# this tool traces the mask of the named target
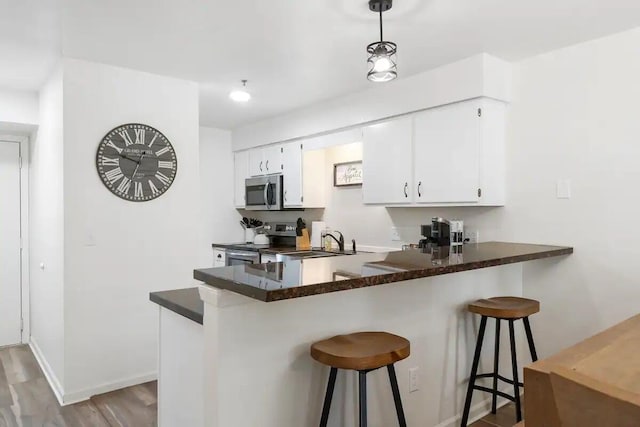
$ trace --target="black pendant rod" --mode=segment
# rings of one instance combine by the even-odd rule
[[[380,40],[382,43],[383,39],[383,28],[382,11],[382,3],[380,6],[379,16],[380,30]]]

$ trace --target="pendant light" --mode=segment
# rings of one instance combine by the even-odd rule
[[[233,101],[240,102],[247,102],[251,99],[251,95],[250,94],[246,89],[247,80],[241,80],[243,87],[240,89],[230,92],[229,96]]]
[[[389,41],[384,41],[383,34],[383,26],[382,13],[392,8],[392,0],[369,0],[369,9],[379,14],[380,41],[372,43],[367,46],[369,71],[367,77],[370,81],[377,82],[385,82],[393,80],[397,77],[397,66],[396,59],[397,45]]]

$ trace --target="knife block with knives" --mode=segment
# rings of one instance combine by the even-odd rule
[[[296,228],[296,250],[311,250],[311,245],[310,241],[309,232],[304,221],[300,218],[298,218]]]

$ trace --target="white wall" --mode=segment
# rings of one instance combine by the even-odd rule
[[[238,224],[242,217],[234,207],[234,201],[233,170],[234,166],[230,131],[212,128],[200,127],[200,168],[202,212],[202,228],[200,234],[201,240],[202,256],[199,266],[211,266],[212,260],[212,243],[237,242],[244,240],[244,235],[241,228]]]
[[[510,100],[511,75],[510,64],[486,54],[479,54],[472,57],[406,78],[397,80],[383,85],[376,85],[371,89],[312,105],[280,116],[244,126],[233,130],[233,146],[235,151],[266,144],[324,133],[392,116],[477,97],[485,96],[506,101]]]
[[[576,247],[576,253],[564,262],[550,262],[552,268],[544,270],[531,266],[525,270],[525,295],[542,300],[542,312],[536,319],[534,327],[545,333],[539,341],[544,355],[640,312],[639,266],[640,248],[636,243],[639,234],[635,227],[635,219],[640,216],[640,204],[635,197],[640,176],[638,161],[640,157],[640,123],[637,105],[640,94],[640,55],[640,28],[627,32],[554,52],[524,61],[518,67],[510,130],[509,175],[509,202],[502,215],[494,219],[504,228],[498,233],[505,238],[524,241],[543,241],[570,244]],[[568,201],[555,199],[555,185],[558,178],[572,179],[572,198]]]
[[[198,88],[196,83],[99,64],[70,59],[64,59],[64,102],[65,310],[65,402],[81,399],[103,391],[154,378],[157,370],[157,307],[148,301],[148,292],[191,286],[193,268],[197,266],[201,247],[198,103]],[[160,198],[144,203],[132,203],[117,198],[104,187],[96,171],[95,158],[98,143],[107,132],[118,125],[132,122],[144,123],[157,128],[168,137],[177,152],[178,172],[172,187]]]
[[[30,152],[29,177],[30,188],[29,192],[30,270],[31,340],[35,352],[46,364],[44,368],[52,383],[56,392],[60,393],[64,383],[64,321],[63,317],[64,301],[64,261],[63,150],[63,85],[62,70],[58,69],[44,86],[40,93],[39,112],[39,131],[31,140]]]
[[[0,89],[0,122],[4,122],[16,124],[23,124],[34,125],[38,123],[40,113],[38,103],[38,93],[34,92],[10,90],[8,89]]]

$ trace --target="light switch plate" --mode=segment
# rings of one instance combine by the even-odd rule
[[[571,183],[570,179],[558,179],[556,186],[556,197],[559,199],[570,199],[571,197]]]
[[[397,227],[392,227],[391,230],[391,241],[402,241],[401,237],[400,236],[399,231]]]

